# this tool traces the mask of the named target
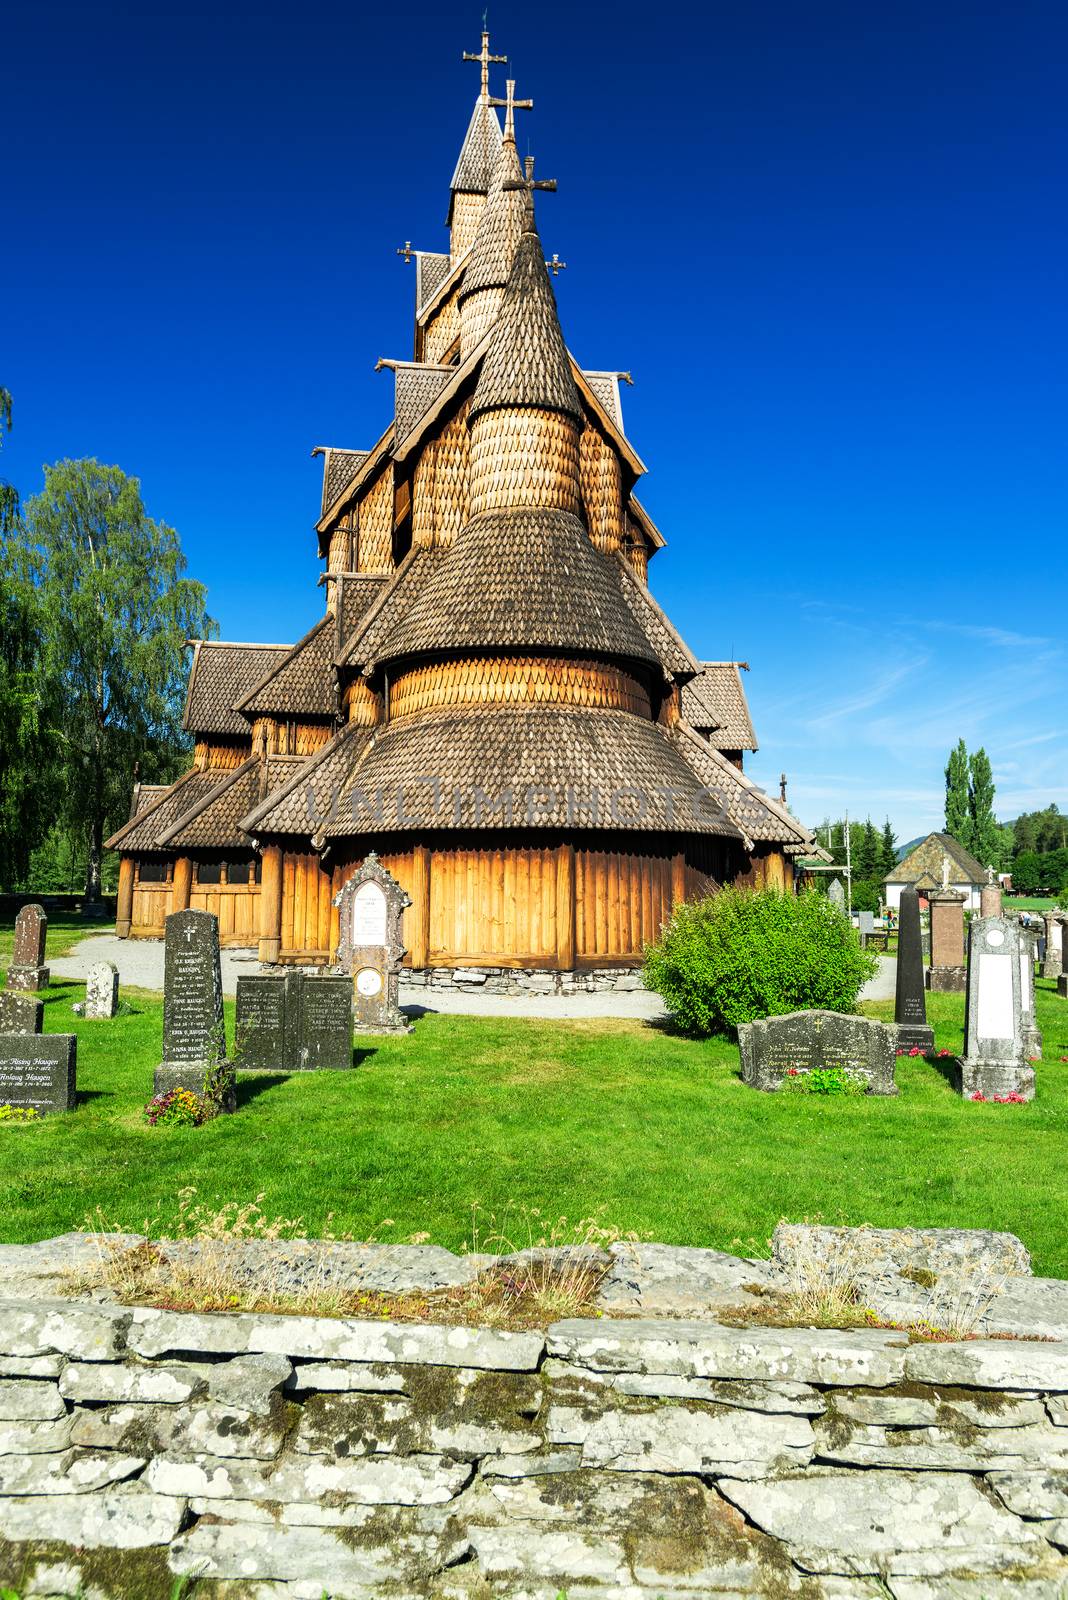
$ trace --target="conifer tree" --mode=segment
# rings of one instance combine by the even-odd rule
[[[972,823],[970,801],[969,760],[963,737],[951,752],[945,770],[946,793],[945,800],[945,832],[967,849],[972,849],[971,837]]]
[[[880,847],[878,834],[869,816],[863,824],[854,865],[854,871],[857,877],[863,880],[876,879],[879,875]]]
[[[887,816],[882,832],[881,845],[881,860],[880,864],[882,877],[890,873],[897,863],[897,852],[896,837]]]

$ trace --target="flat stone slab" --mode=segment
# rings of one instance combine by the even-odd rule
[[[185,1499],[133,1491],[120,1487],[97,1495],[38,1495],[0,1499],[0,1536],[13,1540],[58,1540],[83,1549],[137,1549],[169,1544],[177,1534],[186,1512]]]
[[[905,1374],[910,1381],[992,1389],[1027,1389],[1068,1392],[1068,1343],[1050,1343],[1020,1340],[975,1340],[949,1344],[918,1344],[911,1347],[906,1356]]]
[[[314,1457],[289,1458],[276,1465],[235,1458],[215,1458],[205,1455],[192,1462],[160,1456],[149,1462],[143,1480],[158,1493],[217,1499],[317,1502],[328,1495],[354,1499],[366,1505],[435,1505],[451,1500],[471,1478],[471,1466],[428,1455],[406,1458],[382,1456],[337,1461]]]
[[[688,1377],[789,1380],[811,1383],[886,1386],[904,1377],[907,1337],[894,1332],[720,1327],[700,1322],[640,1319],[609,1324],[576,1318],[551,1325],[547,1337],[547,1353],[600,1372],[659,1372]]]
[[[769,1283],[772,1271],[767,1261],[752,1261],[711,1249],[638,1243],[610,1246],[612,1263],[598,1291],[595,1303],[609,1313],[636,1312],[652,1316],[692,1316],[699,1313],[714,1313],[726,1305],[743,1305],[747,1301],[746,1286]]]
[[[800,1262],[837,1259],[846,1251],[868,1263],[873,1274],[884,1268],[899,1272],[918,1269],[937,1274],[965,1270],[988,1273],[993,1277],[1030,1277],[1031,1256],[1016,1235],[985,1230],[955,1229],[909,1229],[848,1228],[780,1222],[772,1235],[772,1262],[781,1272],[789,1272]]]
[[[84,1361],[107,1361],[117,1359],[125,1351],[127,1331],[132,1324],[133,1312],[125,1307],[81,1301],[40,1300],[23,1302],[8,1300],[3,1303],[3,1313],[0,1317],[0,1352],[22,1358],[56,1354],[77,1357]]]
[[[553,1406],[546,1419],[546,1437],[552,1446],[575,1444],[581,1447],[580,1466],[627,1472],[686,1473],[700,1475],[727,1473],[739,1477],[758,1477],[807,1465],[813,1454],[815,1435],[806,1417],[729,1410],[717,1415],[706,1411],[662,1404],[648,1411],[613,1409],[609,1400],[598,1416],[590,1407]]]

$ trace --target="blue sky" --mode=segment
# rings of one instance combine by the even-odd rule
[[[652,566],[652,587],[700,656],[749,660],[747,686],[762,747],[750,770],[770,788],[785,768],[793,807],[810,822],[842,811],[891,818],[902,840],[941,824],[944,756],[959,736],[991,753],[1001,816],[1068,797],[1066,686],[1068,307],[1064,293],[1067,9],[1059,2],[784,0],[649,7],[494,5],[489,27],[534,106],[519,134],[561,190],[538,201],[544,245],[570,263],[556,284],[567,341],[585,366],[630,369],[637,386],[623,391],[627,431],[650,468],[639,492],[670,541]],[[318,7],[306,15],[274,3],[68,9],[45,2],[8,8],[1,76],[5,240],[0,287],[0,379],[15,395],[15,425],[0,466],[25,494],[38,488],[43,461],[92,454],[140,476],[150,512],[176,526],[225,637],[291,640],[321,614],[313,531],[321,476],[313,445],[368,446],[390,412],[390,374],[372,372],[378,356],[411,357],[412,278],[395,247],[443,248],[448,181],[478,83],[459,55],[478,46],[480,7]]]

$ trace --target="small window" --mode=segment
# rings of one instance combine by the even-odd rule
[[[262,860],[258,856],[254,861],[251,881],[258,886],[262,880]]]
[[[222,861],[199,861],[196,866],[196,882],[201,885],[216,885],[222,883]]]
[[[166,884],[168,880],[168,861],[160,859],[141,860],[138,869],[138,881],[142,884]]]
[[[251,864],[248,858],[238,858],[232,859],[228,858],[224,864],[226,869],[226,882],[230,885],[239,885],[243,886],[249,884],[250,868]]]

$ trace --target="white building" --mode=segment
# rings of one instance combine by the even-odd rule
[[[949,834],[932,833],[909,852],[884,878],[884,898],[888,907],[895,909],[899,906],[901,892],[904,887],[916,887],[922,896],[926,891],[948,887],[965,895],[965,910],[979,910],[981,889],[988,881],[987,870]]]

